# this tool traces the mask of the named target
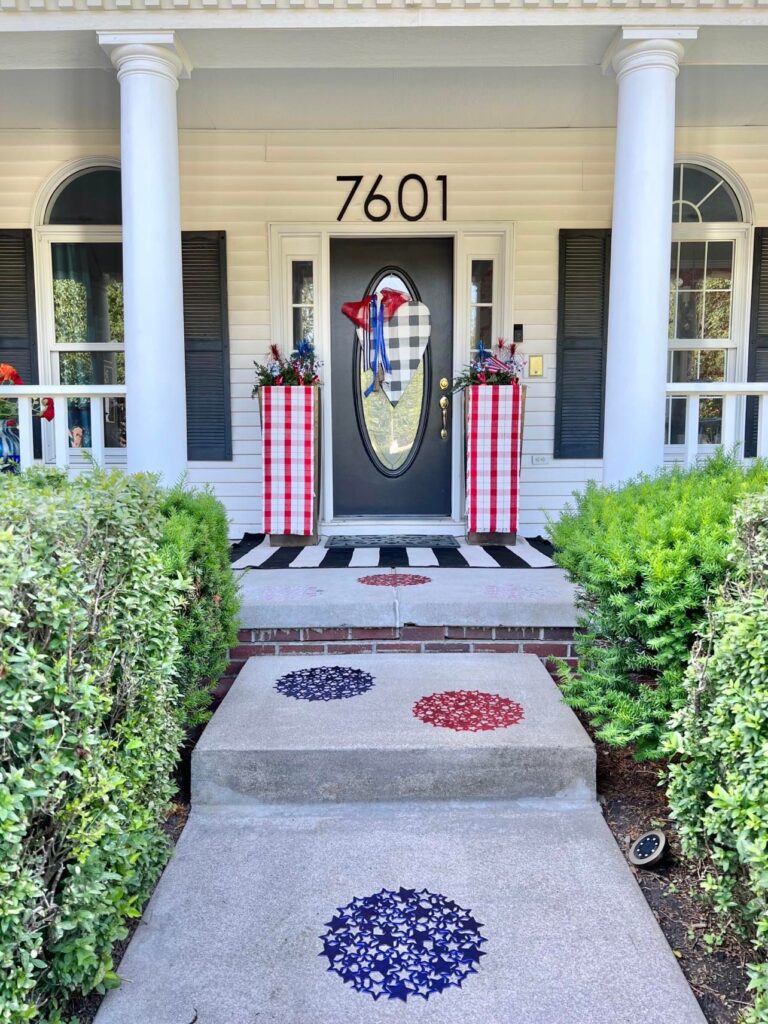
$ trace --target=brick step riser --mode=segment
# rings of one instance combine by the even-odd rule
[[[361,628],[357,627],[256,629],[241,629],[238,634],[238,645],[230,650],[230,662],[214,693],[219,702],[223,698],[249,657],[276,655],[325,655],[407,653],[412,654],[453,653],[533,654],[538,656],[550,673],[556,676],[556,664],[553,659],[562,659],[573,669],[577,664],[573,627],[501,627],[427,626],[406,625],[399,628],[379,627]]]

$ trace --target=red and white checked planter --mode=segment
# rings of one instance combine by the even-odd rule
[[[316,386],[268,386],[259,389],[262,424],[262,442],[263,446],[262,469],[264,513],[264,533],[274,535],[313,536],[316,530],[317,449],[319,390]]]
[[[523,388],[519,385],[477,385],[466,388],[466,497],[469,534],[517,534],[518,525],[520,452],[522,433]]]

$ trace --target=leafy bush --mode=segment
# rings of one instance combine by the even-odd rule
[[[162,557],[169,574],[188,581],[185,599],[176,616],[176,627],[181,649],[178,667],[178,683],[182,694],[184,719],[188,725],[199,725],[210,717],[211,685],[216,683],[227,665],[229,648],[236,642],[238,602],[234,578],[230,568],[227,522],[223,507],[211,493],[184,490],[178,486],[162,497],[161,510],[165,520],[162,535]]]
[[[160,826],[173,791],[171,776],[181,738],[178,710],[179,696],[173,676],[178,647],[174,626],[180,593],[158,554],[162,527],[157,486],[150,478],[97,473],[68,482],[57,474],[31,473],[3,478],[0,496],[0,1020],[6,1024],[31,1020],[59,1022],[69,994],[115,984],[111,954],[113,941],[125,935],[124,918],[137,916],[167,857],[168,845]]]
[[[683,677],[696,630],[702,625],[707,595],[724,579],[733,505],[742,495],[768,488],[768,466],[761,462],[748,469],[720,454],[699,469],[666,471],[652,478],[641,478],[615,490],[590,485],[550,528],[557,561],[580,587],[580,628],[576,646],[580,661],[578,674],[563,668],[563,691],[568,704],[586,713],[601,740],[619,746],[634,744],[638,759],[658,757],[671,713],[685,701]]]
[[[704,888],[724,925],[730,924],[749,936],[764,962],[751,968],[751,987],[756,995],[755,1006],[746,1018],[756,1023],[768,1021],[768,851],[768,495],[750,498],[736,516],[737,533],[730,576],[719,599],[715,602],[685,678],[686,705],[676,716],[669,748],[679,757],[669,768],[668,796],[686,854],[704,859]]]

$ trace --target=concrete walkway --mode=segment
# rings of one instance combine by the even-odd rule
[[[253,659],[234,685],[197,749],[193,764],[194,805],[188,826],[119,968],[125,984],[107,995],[96,1024],[365,1024],[410,1019],[442,1024],[703,1024],[705,1019],[594,801],[594,749],[539,661],[530,656],[455,655]]]

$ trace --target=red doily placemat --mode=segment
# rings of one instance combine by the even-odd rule
[[[509,727],[521,721],[524,716],[523,707],[509,698],[496,694],[477,691],[456,690],[434,693],[419,700],[413,707],[413,714],[423,722],[437,727],[448,728],[458,731],[485,731]]]
[[[393,574],[382,574],[370,575],[358,578],[359,583],[370,586],[414,586],[432,582],[431,578],[422,575],[401,573],[395,573]]]

